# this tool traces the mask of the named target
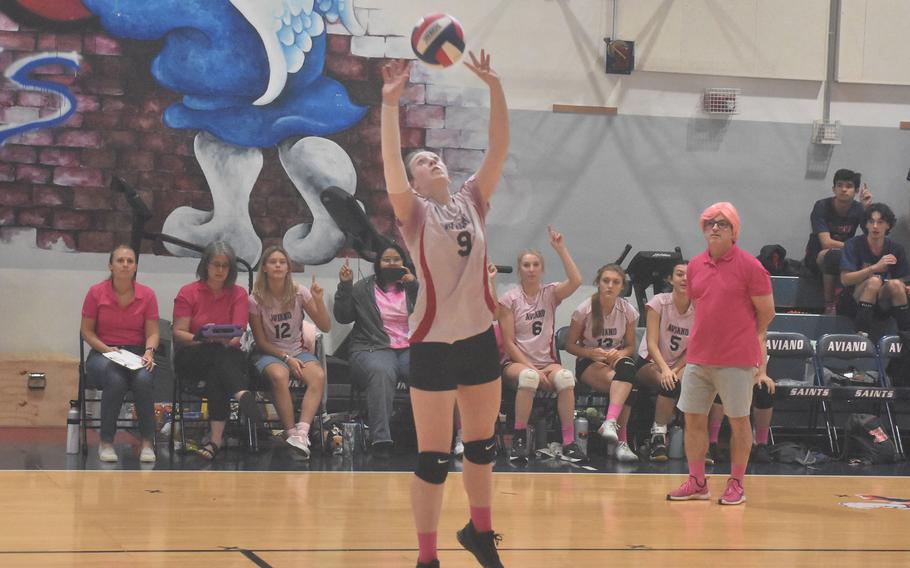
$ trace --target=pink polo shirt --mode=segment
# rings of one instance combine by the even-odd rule
[[[688,294],[695,303],[695,319],[688,347],[687,362],[701,365],[742,368],[759,366],[761,353],[759,343],[755,308],[750,298],[770,295],[772,291],[769,274],[755,258],[734,244],[727,253],[715,262],[706,251],[693,258],[688,265]]]
[[[145,346],[145,322],[159,320],[157,300],[153,291],[144,285],[134,282],[134,298],[125,308],[119,305],[110,278],[91,287],[84,300],[81,317],[95,320],[95,333],[107,346]]]
[[[182,287],[175,298],[173,315],[175,321],[182,317],[190,317],[190,324],[189,331],[195,335],[204,324],[235,324],[245,327],[248,323],[248,297],[246,292],[242,287],[235,285],[225,288],[217,297],[204,281],[196,281]]]

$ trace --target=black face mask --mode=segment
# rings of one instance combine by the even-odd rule
[[[392,283],[397,282],[406,274],[406,270],[402,267],[385,267],[380,269],[381,277],[383,282],[388,283]]]

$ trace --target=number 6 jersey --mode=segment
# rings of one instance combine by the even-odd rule
[[[534,298],[527,297],[520,285],[506,292],[499,300],[500,305],[510,310],[514,321],[515,340],[520,350],[536,368],[540,369],[556,362],[556,355],[554,351],[553,338],[555,331],[555,309],[561,302],[556,293],[557,283],[542,285]]]
[[[417,194],[408,220],[399,225],[417,270],[417,278],[421,282],[414,310],[409,319],[410,343],[436,342],[449,343],[477,335],[487,330],[492,324],[496,304],[489,286],[486,269],[487,260],[484,230],[485,217],[489,207],[472,175],[451,198],[449,204],[443,205]]]

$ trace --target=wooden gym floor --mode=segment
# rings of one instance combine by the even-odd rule
[[[5,505],[0,527],[0,566],[159,566],[280,567],[415,566],[416,546],[409,509],[408,490],[411,474],[398,472],[64,471],[0,471],[0,501]],[[506,567],[535,567],[611,565],[658,566],[734,565],[738,567],[795,566],[857,566],[865,562],[880,567],[910,565],[910,502],[890,501],[881,497],[910,499],[910,483],[903,477],[843,476],[748,476],[746,505],[722,508],[716,501],[669,503],[663,496],[685,478],[679,475],[578,473],[496,473],[494,525],[504,536],[499,549]],[[439,540],[442,567],[477,566],[472,557],[460,548],[453,534],[467,521],[467,506],[458,472],[449,476]],[[713,497],[719,497],[726,476],[714,475],[710,482]],[[843,503],[858,503],[866,508],[850,508]]]

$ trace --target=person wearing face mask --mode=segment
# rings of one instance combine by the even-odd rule
[[[135,251],[127,245],[120,245],[111,252],[109,259],[110,278],[90,288],[85,298],[82,311],[81,335],[91,349],[85,364],[88,386],[102,389],[101,410],[101,442],[99,446],[99,459],[103,462],[117,462],[118,458],[113,443],[117,428],[117,419],[127,390],[133,391],[142,442],[139,461],[149,463],[156,460],[153,444],[155,429],[154,404],[154,355],[159,343],[159,314],[156,296],[151,289],[135,281],[137,267]],[[101,355],[119,349],[127,350],[142,357],[144,368],[133,371],[117,364]]]
[[[510,458],[514,460],[526,460],[530,454],[527,444],[527,426],[537,389],[558,393],[557,406],[561,424],[563,448],[561,458],[571,462],[585,461],[587,456],[574,440],[575,375],[557,362],[554,346],[555,324],[555,311],[561,302],[575,292],[582,283],[582,276],[566,248],[563,235],[548,227],[551,245],[560,257],[568,279],[562,282],[542,283],[544,264],[542,253],[535,250],[522,251],[518,257],[519,285],[505,293],[499,300],[498,317],[506,358],[502,373],[503,381],[515,391],[515,420]]]
[[[372,438],[371,450],[375,457],[388,457],[394,447],[389,424],[398,382],[408,383],[410,361],[408,316],[413,311],[418,285],[403,249],[394,243],[378,255],[374,263],[374,274],[354,283],[352,271],[347,260],[340,270],[333,311],[336,320],[343,324],[354,323],[349,340],[350,360],[353,378],[366,392],[368,423]]]
[[[252,362],[271,385],[272,400],[284,429],[283,438],[288,445],[296,449],[306,458],[310,457],[309,429],[322,399],[325,386],[325,374],[314,354],[304,349],[303,332],[304,319],[307,314],[321,331],[328,332],[331,328],[331,320],[323,299],[323,289],[316,283],[315,274],[309,289],[295,283],[292,278],[290,262],[287,252],[279,246],[271,246],[264,251],[252,293],[249,297],[250,324],[256,344]],[[303,382],[307,388],[301,403],[299,422],[295,422],[289,383],[292,375]]]

